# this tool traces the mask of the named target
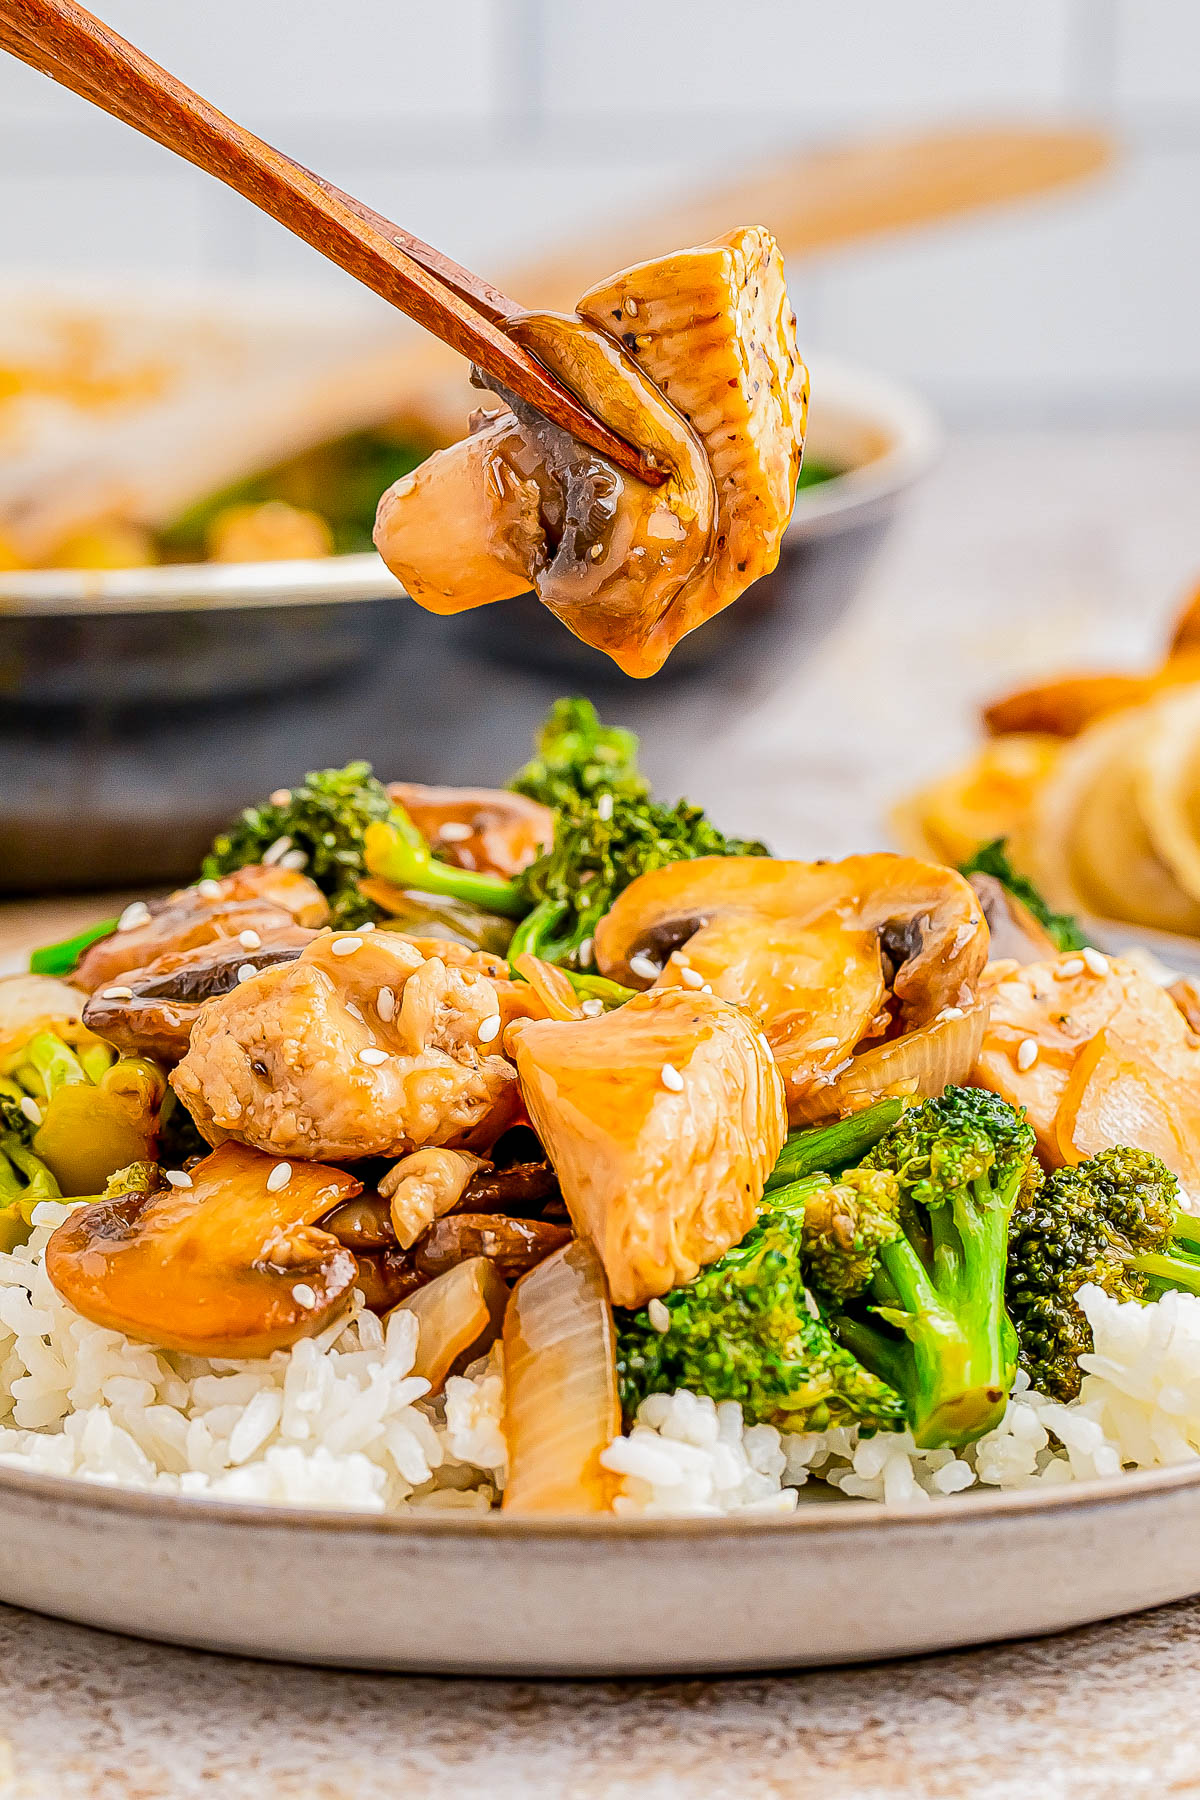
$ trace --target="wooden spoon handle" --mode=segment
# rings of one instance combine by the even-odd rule
[[[230,119],[71,0],[0,0],[0,44],[7,50],[223,182],[575,436],[642,479],[657,485],[663,472],[589,413],[536,359],[507,336],[498,322],[521,311],[515,302],[418,239],[308,171]]]

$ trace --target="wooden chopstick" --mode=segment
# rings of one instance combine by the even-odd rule
[[[502,323],[522,310],[500,291],[240,127],[71,0],[0,0],[0,47],[216,177],[474,363],[484,373],[602,455],[653,486],[663,481],[663,470],[592,415],[537,359],[507,336]]]

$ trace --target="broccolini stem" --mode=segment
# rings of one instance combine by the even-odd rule
[[[571,936],[555,936],[557,929],[570,915],[570,909],[566,905],[546,899],[540,902],[521,920],[513,934],[508,953],[510,960],[523,953],[533,954],[548,962],[557,962],[560,955],[569,952],[572,947]]]
[[[1171,1289],[1200,1293],[1200,1257],[1166,1253],[1144,1253],[1133,1258],[1130,1266],[1146,1275],[1158,1290],[1164,1291]]]
[[[398,887],[451,896],[506,917],[522,918],[528,906],[515,884],[491,874],[457,868],[434,858],[426,841],[402,807],[394,804],[389,820],[370,823],[364,835],[365,864],[369,873]]]
[[[795,1133],[789,1137],[766,1185],[768,1192],[817,1172],[833,1173],[857,1161],[895,1124],[909,1103],[904,1098],[885,1098],[843,1120]]]
[[[101,922],[68,939],[37,949],[31,954],[29,966],[32,973],[50,976],[64,976],[73,971],[85,951],[94,943],[113,934],[119,921],[113,918]]]

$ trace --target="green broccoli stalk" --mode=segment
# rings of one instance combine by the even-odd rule
[[[1015,868],[1008,853],[1006,838],[997,838],[981,845],[969,860],[959,866],[959,872],[965,876],[977,873],[989,875],[1001,884],[1033,917],[1046,931],[1060,951],[1074,951],[1086,947],[1087,940],[1073,915],[1053,911],[1035,884]]]
[[[29,968],[32,973],[46,976],[65,977],[73,971],[84,953],[92,944],[112,935],[117,930],[119,919],[114,917],[100,922],[67,939],[34,950],[30,955]]]
[[[537,737],[535,755],[509,782],[510,788],[555,809],[566,808],[603,790],[641,800],[649,795],[649,783],[637,768],[638,739],[625,728],[602,726],[592,703],[582,698],[563,698],[555,702]]]
[[[769,1211],[740,1243],[688,1283],[639,1311],[617,1311],[617,1366],[623,1409],[631,1418],[647,1395],[687,1388],[718,1401],[737,1400],[747,1423],[764,1422],[793,1431],[822,1431],[837,1426],[856,1426],[865,1435],[905,1428],[905,1403],[893,1389],[836,1341],[805,1281],[805,1255],[817,1248],[817,1225],[805,1234],[805,1217],[836,1206],[821,1199],[822,1178],[817,1178],[803,1202],[794,1195],[788,1211]]]
[[[704,856],[767,855],[763,844],[724,837],[700,809],[681,799],[671,808],[646,799],[604,791],[558,811],[553,845],[514,880],[526,914],[514,935],[510,954],[529,951],[552,963],[590,967],[590,943],[599,922],[621,891],[640,875],[669,864]]]
[[[1033,1155],[1035,1135],[1022,1116],[995,1095],[975,1088],[953,1088],[908,1110],[864,1158],[861,1168],[893,1172],[899,1184],[901,1231],[879,1246],[876,1267],[863,1296],[874,1318],[851,1306],[832,1320],[839,1341],[905,1397],[911,1430],[919,1447],[965,1445],[995,1426],[1003,1416],[1016,1367],[1017,1339],[1005,1308],[1005,1275],[1011,1212],[1041,1177]]]
[[[388,820],[394,810],[386,789],[365,761],[355,761],[342,768],[312,772],[280,798],[245,808],[235,826],[216,838],[201,870],[205,877],[218,877],[260,862],[275,845],[284,844],[284,853],[294,857],[329,899],[333,924],[342,929],[383,917],[359,891],[358,878],[365,872],[364,837],[370,824]]]
[[[400,888],[450,897],[508,918],[520,918],[529,908],[516,883],[494,874],[460,868],[439,860],[403,807],[393,804],[388,821],[369,824],[364,839],[365,866],[369,874]]]
[[[1013,1219],[1008,1258],[1007,1305],[1019,1338],[1021,1362],[1037,1390],[1066,1401],[1078,1395],[1082,1376],[1077,1357],[1093,1349],[1092,1331],[1075,1297],[1083,1284],[1092,1283],[1117,1300],[1151,1301],[1170,1288],[1200,1293],[1200,1219],[1181,1208],[1176,1177],[1151,1152],[1119,1146],[1099,1153],[1077,1166],[1057,1170]]]
[[[857,1162],[915,1102],[907,1097],[888,1097],[877,1101],[844,1119],[790,1133],[778,1160],[766,1184],[768,1194],[820,1171],[836,1172]]]

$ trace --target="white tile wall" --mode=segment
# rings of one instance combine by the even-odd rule
[[[1200,341],[1193,298],[1200,288],[1200,0],[768,0],[611,0],[601,12],[569,0],[113,0],[93,0],[94,10],[241,119],[460,258],[502,276],[539,245],[650,207],[667,192],[730,173],[749,154],[903,124],[1088,111],[1122,133],[1124,164],[1113,180],[1029,206],[840,254],[794,272],[806,339],[912,376],[956,417],[1177,415],[1200,412]],[[0,55],[0,268],[169,269],[337,286],[346,280],[245,204],[9,59]]]

